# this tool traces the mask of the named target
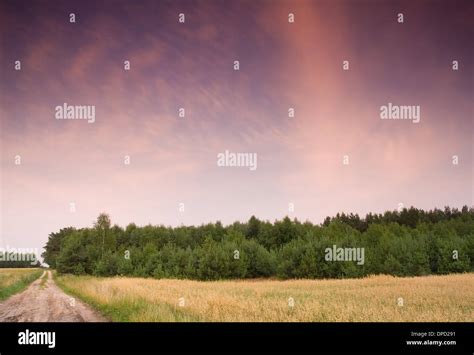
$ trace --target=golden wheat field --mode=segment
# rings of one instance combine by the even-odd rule
[[[93,305],[114,321],[150,322],[171,321],[209,321],[290,322],[360,322],[364,321],[379,322],[397,321],[404,322],[425,321],[442,322],[474,321],[474,273],[442,276],[434,276],[403,278],[388,276],[373,276],[362,279],[330,280],[240,280],[207,282],[183,280],[161,280],[119,277],[109,278],[98,278],[87,276],[59,276],[56,281],[68,292],[79,297]]]

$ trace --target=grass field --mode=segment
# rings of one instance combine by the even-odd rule
[[[111,278],[98,278],[87,276],[59,276],[55,279],[63,289],[91,304],[114,321],[152,322],[167,321],[239,321],[262,322],[272,321],[283,322],[289,321],[318,322],[324,321],[345,322],[373,321],[378,322],[398,321],[402,322],[427,321],[474,321],[474,273],[442,276],[433,276],[406,278],[397,278],[389,276],[374,276],[362,279],[334,280],[291,280],[287,281],[267,280],[243,280],[206,282],[182,280],[161,280],[117,277]]]
[[[0,300],[5,299],[12,295],[21,291],[26,288],[29,284],[41,276],[43,270],[36,268],[0,268]]]

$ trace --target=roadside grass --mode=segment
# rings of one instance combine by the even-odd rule
[[[22,291],[34,281],[42,275],[43,271],[42,269],[34,268],[0,268],[0,301],[5,299],[13,295]]]
[[[254,280],[200,281],[119,277],[103,278],[88,276],[55,275],[56,282],[64,291],[88,303],[113,321],[122,322],[198,322],[202,321],[221,322],[423,322],[449,322],[474,321],[474,273],[401,278],[383,275],[373,276],[361,279],[333,280]]]
[[[116,300],[113,302],[102,302],[94,297],[84,293],[79,289],[70,284],[70,280],[78,276],[66,275],[59,276],[54,271],[53,276],[56,283],[64,292],[81,300],[88,304],[107,318],[115,322],[132,322],[143,321],[166,322],[190,322],[203,320],[199,315],[193,315],[166,304],[150,304],[144,299],[131,297],[130,299],[125,298]],[[92,282],[97,278],[90,276],[80,276],[86,283],[88,278]],[[147,320],[149,318],[154,320]]]

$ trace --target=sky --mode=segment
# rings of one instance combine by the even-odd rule
[[[247,220],[252,215],[271,221],[286,216],[316,223],[338,212],[366,213],[397,209],[401,204],[425,209],[473,206],[473,56],[472,49],[474,6],[468,1],[312,1],[308,0],[236,1],[211,0],[201,1],[7,1],[0,2],[0,187],[0,246],[41,249],[50,233],[67,226],[90,227],[100,212],[107,212],[115,224],[197,225],[219,220],[225,224]],[[420,106],[420,122],[380,119],[380,107],[387,104]],[[226,151],[257,154],[257,169],[217,166],[217,155]],[[55,107],[62,104],[95,106],[95,120],[56,120]],[[180,12],[185,15],[185,23],[178,22]],[[179,108],[185,108],[185,117],[178,116]],[[294,22],[288,22],[288,13],[294,14]],[[15,68],[15,61],[21,61],[21,71]],[[124,61],[130,61],[130,71],[124,68]],[[288,108],[294,108],[294,117],[289,117]],[[453,61],[458,61],[458,70],[453,70]],[[236,59],[240,70],[233,70]]]

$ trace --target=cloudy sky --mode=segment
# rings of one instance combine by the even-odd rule
[[[396,209],[401,204],[425,209],[473,205],[473,81],[472,30],[473,5],[466,1],[200,1],[109,1],[2,1],[0,7],[1,224],[0,246],[42,248],[49,233],[68,226],[88,227],[102,210],[110,214],[113,222],[125,227],[130,222],[172,225],[204,223],[219,220],[226,224],[252,216],[272,220],[288,215],[318,223],[326,216],[342,211],[364,213]],[[390,102],[397,105],[420,105],[421,117],[419,124],[408,120],[380,120],[380,107]],[[258,169],[217,167],[217,154],[225,151],[257,153]],[[95,105],[95,122],[55,119],[56,105]],[[178,23],[178,13],[185,13],[185,23]],[[288,13],[295,13],[295,23],[288,23]],[[180,107],[185,108],[185,118],[177,117]],[[295,108],[295,117],[288,118],[288,108]],[[129,71],[123,70],[126,59],[132,64]],[[451,67],[454,59],[460,64],[457,72]],[[397,22],[397,13],[403,13],[404,23]],[[240,61],[240,71],[234,70],[234,60]],[[21,61],[21,70],[14,70],[16,60]],[[344,60],[349,61],[349,70],[342,70]],[[294,212],[288,213],[288,203],[294,203]],[[343,156],[348,155],[349,165],[343,165]],[[130,165],[123,164],[126,155],[130,156]],[[70,22],[70,13],[75,13],[75,23]],[[179,203],[184,203],[184,212],[178,211]],[[453,155],[458,156],[458,165],[453,164]]]

